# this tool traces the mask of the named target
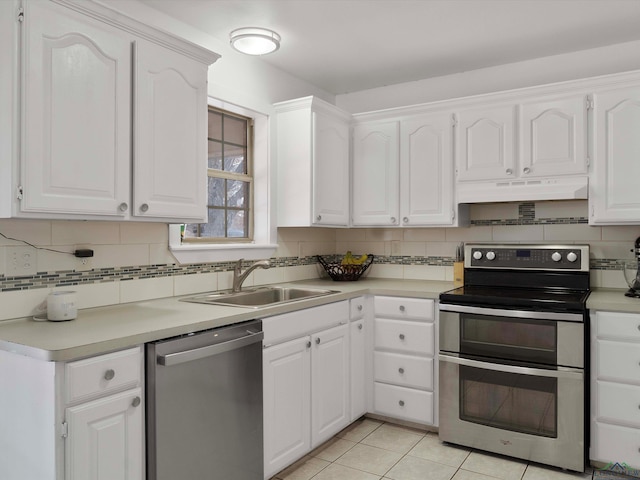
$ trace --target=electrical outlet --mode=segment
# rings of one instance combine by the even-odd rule
[[[33,275],[37,273],[37,255],[36,251],[33,247],[23,246],[6,246],[6,276],[20,276]]]

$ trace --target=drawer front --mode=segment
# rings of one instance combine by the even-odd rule
[[[597,378],[615,381],[620,381],[629,383],[640,384],[640,344],[634,344],[604,340],[597,340]]]
[[[376,382],[374,385],[374,412],[384,415],[395,418],[426,424],[433,424],[433,393],[396,386],[388,385]]]
[[[375,318],[375,349],[385,349],[396,350],[400,352],[413,353],[430,356],[434,355],[434,323],[420,323],[408,321],[383,319]]]
[[[350,300],[350,320],[357,320],[363,318],[365,313],[365,297],[358,297]]]
[[[640,314],[633,314],[613,312],[596,312],[597,328],[596,333],[598,337],[610,337],[619,338],[628,341],[640,340]]]
[[[611,425],[595,422],[594,446],[590,454],[591,460],[599,461],[604,463],[615,462],[623,462],[634,468],[640,468],[640,430],[632,428]]]
[[[433,359],[429,358],[419,357],[383,352],[374,352],[374,375],[376,381],[425,390],[433,390]]]
[[[374,299],[375,316],[428,321],[434,321],[434,301],[429,299],[422,299],[395,297],[376,296]]]
[[[612,421],[635,426],[640,426],[640,386],[629,385],[605,382],[597,382],[597,420]]]
[[[142,352],[140,347],[103,355],[73,362],[66,364],[66,399],[68,403],[84,400],[126,388],[138,386],[142,380]]]

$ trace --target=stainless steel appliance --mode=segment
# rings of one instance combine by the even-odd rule
[[[153,342],[146,345],[147,397],[147,480],[263,480],[262,336],[262,321],[256,320],[235,325]]]
[[[439,437],[444,441],[582,472],[586,461],[586,379],[588,328],[586,301],[589,294],[589,246],[567,245],[505,245],[477,244],[465,246],[464,286],[440,294],[439,399],[440,408]]]
[[[623,266],[623,272],[627,283],[630,289],[625,294],[625,296],[636,298],[640,298],[640,236],[635,240],[634,249],[631,250],[637,258],[633,261],[625,262]]]

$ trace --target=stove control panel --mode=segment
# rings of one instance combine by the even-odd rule
[[[465,246],[465,268],[475,268],[555,270],[589,271],[589,245],[502,245],[480,244],[470,244]]]

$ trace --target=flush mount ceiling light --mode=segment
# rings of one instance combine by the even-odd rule
[[[256,27],[245,27],[233,30],[230,34],[230,42],[232,47],[239,52],[250,55],[264,55],[278,50],[280,46],[280,35],[273,31],[268,29]]]

